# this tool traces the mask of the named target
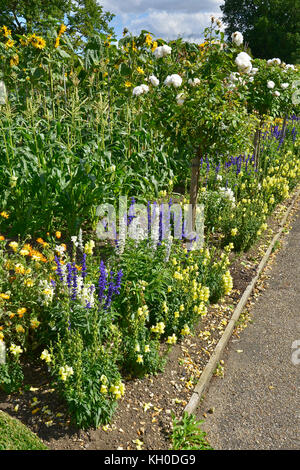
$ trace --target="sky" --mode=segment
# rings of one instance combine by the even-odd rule
[[[116,15],[111,24],[114,28],[118,38],[122,37],[122,32],[125,27],[134,35],[138,35],[142,29],[146,30],[153,34],[154,37],[169,40],[175,39],[181,37],[186,40],[194,42],[202,42],[204,28],[209,25],[211,16],[221,17],[222,13],[219,6],[225,3],[221,0],[157,0],[148,1],[146,0],[99,0],[99,4],[103,6],[104,11],[109,11]]]

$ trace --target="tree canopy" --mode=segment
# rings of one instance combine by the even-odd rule
[[[52,24],[57,24],[57,22],[67,22],[69,32],[82,36],[87,37],[92,33],[98,33],[102,32],[111,33],[113,29],[108,26],[114,15],[108,12],[103,12],[103,7],[98,4],[96,0],[47,0],[46,2],[43,0],[0,0],[0,24],[5,25],[11,30],[13,34],[26,34],[36,30],[41,31],[48,28]]]
[[[230,37],[233,32],[238,31],[242,32],[246,41],[255,57],[266,59],[277,57],[286,62],[293,63],[300,63],[300,0],[225,0],[225,4],[220,7],[223,13],[223,20],[226,24],[226,32]]]

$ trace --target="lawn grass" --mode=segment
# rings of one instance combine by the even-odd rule
[[[40,441],[40,439],[18,420],[9,416],[9,415],[0,410],[0,450],[45,450],[49,449]]]

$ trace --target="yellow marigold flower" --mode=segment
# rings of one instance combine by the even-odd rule
[[[60,43],[60,37],[59,36],[57,37],[56,38],[54,46],[55,48],[59,47]]]
[[[126,81],[125,83],[125,87],[128,88],[132,86],[132,83],[130,81]]]
[[[1,235],[0,236],[0,241],[4,241],[5,239],[5,237]]]
[[[25,314],[27,312],[27,308],[23,307],[21,309],[20,307],[17,311],[17,312],[19,316]]]
[[[137,67],[137,72],[141,74],[144,74],[145,73],[143,69],[141,67]]]
[[[37,327],[41,324],[40,323],[36,318],[32,318],[34,319],[31,319],[30,324],[31,328],[34,329],[39,328]]]
[[[0,214],[2,217],[8,219],[9,218],[9,214],[5,211],[2,211]]]
[[[10,294],[0,293],[0,298],[4,299],[5,300],[9,300],[10,299],[10,295],[8,295]]]
[[[59,231],[58,230],[55,234],[56,238],[60,239],[61,237],[61,232]]]

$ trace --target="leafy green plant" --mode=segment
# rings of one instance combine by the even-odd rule
[[[182,419],[177,419],[173,414],[173,430],[171,436],[172,446],[172,450],[213,450],[205,438],[207,434],[199,428],[203,422],[196,419],[195,415],[185,412]]]

